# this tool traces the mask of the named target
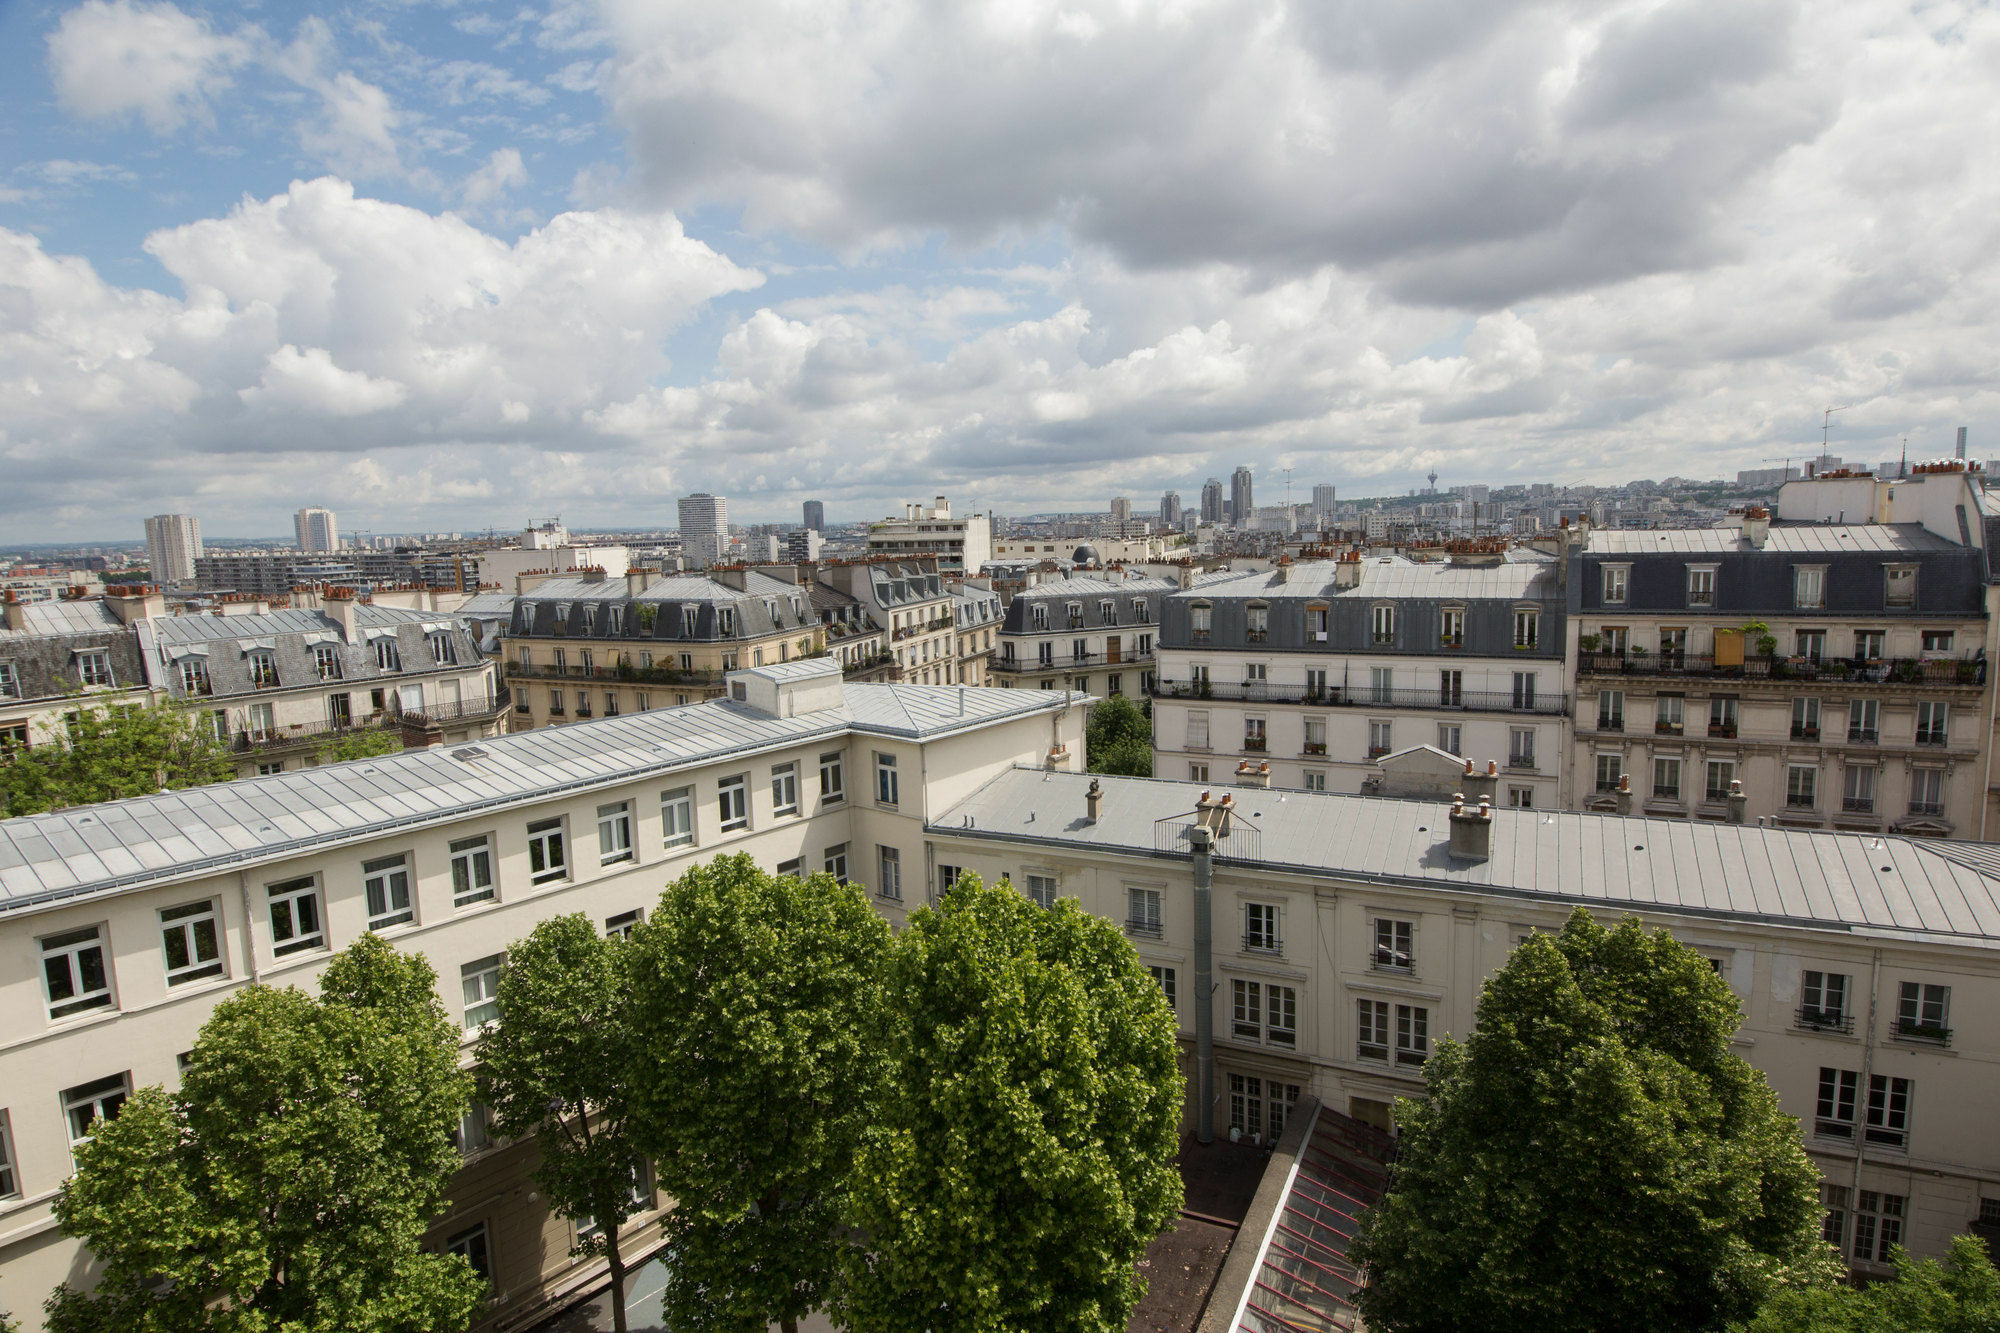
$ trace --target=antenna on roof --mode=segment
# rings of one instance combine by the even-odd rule
[[[1823,432],[1822,453],[1820,457],[1819,466],[1822,471],[1826,470],[1829,451],[1830,417],[1836,412],[1847,410],[1846,406],[1825,408],[1823,412]]]

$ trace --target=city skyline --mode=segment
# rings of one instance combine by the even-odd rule
[[[105,536],[161,510],[229,515],[273,533],[302,504],[324,504],[384,529],[468,527],[499,505],[590,513],[603,524],[669,521],[678,494],[728,493],[746,519],[783,518],[808,494],[842,514],[890,513],[914,489],[1009,513],[1060,509],[1069,495],[1195,493],[1207,474],[1313,472],[1345,494],[1404,492],[1425,476],[1605,482],[1618,473],[1721,475],[1815,452],[1830,407],[1833,451],[1858,458],[1947,455],[1955,425],[2000,437],[1991,192],[2000,138],[1988,132],[2000,14],[1956,4],[1874,14],[1808,4],[1480,11],[1475,24],[1424,9],[1349,16],[1336,31],[1310,5],[1280,5],[1261,23],[1223,1],[1182,17],[1104,7],[995,25],[954,14],[934,65],[922,23],[894,4],[799,32],[751,8],[701,15],[616,0],[496,12],[376,4],[298,21],[248,6],[89,0],[0,12],[1,104],[32,154],[0,171],[0,245],[17,335],[0,365],[10,483],[0,524],[17,541]],[[849,63],[857,79],[773,77]]]

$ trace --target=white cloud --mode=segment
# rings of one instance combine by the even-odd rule
[[[248,404],[282,409],[296,408],[339,417],[364,415],[402,404],[410,394],[402,383],[340,368],[326,349],[314,347],[302,349],[288,343],[270,354],[258,385],[237,391],[240,398]]]
[[[462,200],[469,205],[481,205],[513,188],[526,184],[529,178],[519,151],[511,147],[496,150],[490,155],[486,163],[467,177],[460,191]]]
[[[300,146],[316,160],[346,176],[375,177],[402,175],[404,168],[395,134],[406,119],[383,88],[365,81],[348,70],[327,71],[336,57],[333,34],[325,21],[315,16],[303,21],[295,38],[276,58],[276,67],[291,80],[320,97],[319,116],[299,122],[297,129]]]
[[[209,99],[231,83],[231,71],[251,58],[254,43],[242,36],[222,35],[170,3],[134,3],[130,0],[90,0],[67,13],[48,38],[50,63],[58,98],[68,109],[93,118],[138,113],[156,132],[172,129],[190,118],[209,119]]]

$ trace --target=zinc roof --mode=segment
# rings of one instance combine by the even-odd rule
[[[1560,598],[1553,557],[1505,560],[1491,565],[1459,565],[1441,561],[1414,561],[1402,556],[1378,556],[1361,560],[1357,587],[1336,587],[1336,561],[1307,561],[1276,569],[1239,574],[1197,585],[1203,599],[1239,598],[1256,600],[1413,598],[1534,600]]]
[[[339,630],[339,621],[319,610],[285,609],[257,615],[224,616],[194,615],[149,618],[148,623],[160,644],[197,644]],[[355,623],[362,628],[391,628],[401,625],[425,625],[447,630],[455,625],[453,615],[358,604],[355,609]]]
[[[782,718],[724,699],[344,763],[0,821],[0,912],[294,855],[407,827],[451,820],[476,810],[515,805],[813,738],[855,732],[922,740],[1002,720],[1061,709],[1066,697],[1052,692],[941,686],[848,684],[843,706]]]
[[[1925,551],[1958,549],[1958,545],[1916,524],[1771,523],[1763,553],[1823,553],[1843,551]],[[1692,529],[1592,531],[1585,552],[1591,555],[1629,555],[1655,553],[1732,553],[1757,551],[1736,528],[1696,528]]]
[[[30,636],[103,632],[123,629],[123,624],[108,608],[102,600],[93,598],[74,600],[62,599],[24,604],[23,610],[24,624],[22,630],[10,631],[0,625],[0,635]]]
[[[2000,942],[2000,848],[1880,835],[1835,833],[1553,811],[1493,810],[1490,856],[1484,863],[1449,856],[1448,804],[1291,791],[1231,789],[1237,826],[1258,830],[1233,855],[1272,869],[1580,903],[1846,929],[1920,934]],[[1084,823],[1085,793],[1093,775],[1017,769],[1004,772],[930,824],[934,834],[1154,856],[1156,820],[1190,818],[1205,784],[1097,775],[1104,794],[1097,823]]]

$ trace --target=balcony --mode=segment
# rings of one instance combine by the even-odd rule
[[[523,664],[516,661],[506,663],[506,673],[510,680],[583,680],[612,681],[679,686],[702,686],[719,687],[722,682],[722,672],[698,669],[684,670],[669,667],[596,666],[586,669],[576,663],[560,667],[550,664]]]
[[[1323,741],[1305,741],[1302,747],[1302,754],[1306,756],[1325,756],[1327,752],[1327,743]]]
[[[1736,737],[1738,728],[1736,722],[1718,722],[1710,721],[1707,731],[1710,738],[1721,738],[1732,739]]]
[[[1598,727],[1599,731],[1624,732],[1624,721],[1621,713],[1605,716],[1601,715],[1598,720]]]
[[[1533,770],[1537,768],[1536,757],[1531,753],[1516,753],[1509,756],[1507,763],[1508,769],[1523,770]]]
[[[1896,1040],[1940,1046],[1950,1046],[1952,1029],[1940,1024],[1925,1023],[1899,1017],[1893,1025],[1893,1034]]]
[[[1162,923],[1156,919],[1134,917],[1127,920],[1124,927],[1127,934],[1137,937],[1157,940],[1161,938],[1163,933]]]
[[[1808,1006],[1802,1006],[1796,1011],[1795,1026],[1800,1030],[1851,1035],[1855,1026],[1853,1016],[1842,1010]]]
[[[1072,653],[1031,662],[1022,659],[996,658],[991,665],[994,670],[1018,673],[1040,673],[1089,667],[1151,664],[1153,656],[1150,650],[1143,653],[1122,650],[1117,653],[1094,653],[1079,655]]]
[[[1306,705],[1334,708],[1401,709],[1460,712],[1496,712],[1559,716],[1568,714],[1571,697],[1565,693],[1518,694],[1507,691],[1446,691],[1410,688],[1376,689],[1370,686],[1318,689],[1304,686],[1186,681],[1157,681],[1150,694],[1156,699],[1194,699]]]
[[[1283,955],[1282,941],[1274,935],[1261,933],[1246,933],[1243,939],[1243,952],[1265,955]]]
[[[1909,804],[1909,814],[1913,816],[1922,816],[1939,817],[1944,814],[1944,806],[1942,802],[1912,800]]]
[[[1864,728],[1850,727],[1847,734],[1849,744],[1877,744],[1879,739],[1879,731],[1874,728]]]
[[[1799,680],[1859,684],[1903,684],[1929,686],[1983,686],[1987,664],[1981,659],[1919,658],[1835,658],[1748,656],[1740,663],[1717,663],[1712,655],[1671,652],[1654,655],[1631,649],[1623,653],[1612,652],[1580,653],[1578,675],[1630,675],[1782,681]]]
[[[353,734],[398,729],[401,724],[401,717],[393,712],[383,712],[355,720],[331,721],[282,725],[266,730],[244,730],[231,735],[229,743],[232,751],[239,754],[268,753],[294,748],[313,748],[326,741]]]
[[[1818,741],[1820,737],[1820,729],[1816,726],[1808,726],[1797,724],[1793,724],[1790,730],[1790,739],[1797,741]]]
[[[451,703],[440,703],[413,710],[405,710],[402,716],[405,721],[417,724],[446,724],[487,719],[506,711],[512,701],[511,689],[503,687],[494,696]]]
[[[1875,803],[1872,797],[1843,797],[1842,806],[1844,813],[1857,814],[1873,814],[1875,809]]]
[[[1680,722],[1668,722],[1656,721],[1655,728],[1655,734],[1665,736],[1680,736],[1684,734],[1684,724]]]
[[[1919,745],[1942,746],[1947,744],[1947,734],[1944,728],[1919,728],[1915,734],[1915,743]]]

